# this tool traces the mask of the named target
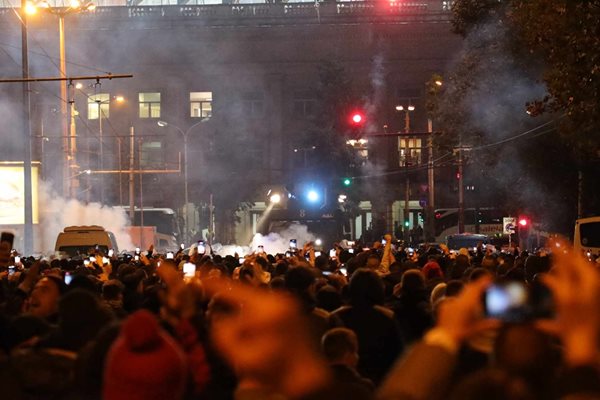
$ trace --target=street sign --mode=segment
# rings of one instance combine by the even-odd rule
[[[503,233],[506,234],[510,234],[515,233],[516,225],[516,218],[514,217],[504,217],[503,220]]]

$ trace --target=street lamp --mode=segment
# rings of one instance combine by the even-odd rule
[[[189,200],[188,191],[188,136],[192,129],[206,121],[208,119],[201,119],[200,121],[192,125],[185,131],[175,125],[162,120],[158,121],[157,125],[161,127],[166,127],[170,126],[177,130],[183,137],[184,143],[184,195],[185,209],[184,216],[185,232],[184,237],[187,244],[189,240],[188,207]],[[212,225],[212,214],[209,219]],[[211,209],[211,215],[212,213],[212,207]]]
[[[99,164],[100,170],[104,170],[104,151],[103,126],[102,121],[105,114],[102,109],[102,104],[110,104],[111,100],[121,103],[125,101],[125,97],[118,95],[120,96],[115,96],[106,100],[100,100],[100,98],[96,96],[94,100],[97,106],[98,111],[99,129],[99,143],[100,141],[99,156],[100,160]],[[100,179],[100,199],[102,204],[104,204],[104,196],[105,192],[104,185],[104,175],[102,175]]]
[[[67,104],[68,100],[67,95],[66,65],[65,46],[65,33],[64,24],[66,15],[88,11],[93,11],[96,7],[93,3],[89,2],[83,3],[77,0],[71,0],[68,6],[64,7],[52,7],[46,0],[38,3],[30,3],[25,10],[31,14],[36,12],[38,8],[44,9],[49,12],[59,17],[59,53],[61,85],[61,93],[60,95],[61,103],[63,150],[65,155],[63,169],[63,193],[65,197],[74,195],[73,191],[77,185],[77,181],[71,177],[71,169],[75,170],[79,167],[76,163],[76,145],[75,137],[71,137],[69,133],[69,119],[67,109]],[[70,107],[74,108],[74,102]]]
[[[404,111],[405,113],[405,133],[409,133],[410,131],[410,112],[414,111],[415,107],[409,103],[409,104],[406,108],[402,105],[397,105],[396,108],[397,111]]]

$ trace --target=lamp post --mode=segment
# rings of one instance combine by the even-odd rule
[[[104,152],[103,125],[102,121],[104,116],[104,113],[102,109],[102,104],[110,104],[111,98],[103,101],[96,97],[95,100],[98,109],[99,131],[99,159],[99,166],[100,170],[104,170]],[[100,200],[103,205],[105,198],[104,177],[103,173],[100,178]],[[115,96],[114,99],[116,102],[120,103],[124,101],[124,96]]]
[[[22,126],[24,135],[24,152],[23,156],[24,178],[24,230],[23,234],[24,240],[24,254],[33,254],[33,241],[32,188],[31,142],[30,111],[30,86],[29,82],[23,81],[22,108]],[[26,0],[21,0],[21,7],[20,11],[21,23],[22,47],[22,76],[24,80],[29,78],[28,54],[27,21],[27,14],[34,12]]]
[[[78,184],[77,174],[78,166],[76,162],[76,143],[75,132],[69,133],[69,117],[67,109],[67,104],[68,100],[67,95],[66,65],[65,34],[65,16],[69,14],[77,13],[85,11],[93,11],[96,6],[90,2],[82,3],[78,0],[71,0],[68,6],[64,7],[52,7],[47,1],[43,1],[34,5],[30,5],[29,10],[35,10],[35,8],[42,8],[51,13],[58,16],[59,22],[59,65],[61,81],[60,93],[61,107],[61,131],[63,139],[63,151],[64,155],[63,168],[63,195],[66,197],[70,196],[75,198]],[[74,109],[74,103],[71,103],[71,108]]]
[[[408,158],[410,149],[408,136],[405,139],[405,146],[404,163],[406,179],[405,186],[405,196],[403,217],[404,219],[403,223],[404,227],[404,237],[405,241],[408,241],[410,237],[409,232],[410,225],[409,220],[409,215],[410,211],[409,207],[410,197],[410,181],[408,167]],[[395,107],[397,111],[405,111],[405,125],[404,130],[405,134],[410,133],[410,112],[414,111],[415,107],[409,102],[408,106],[398,105]]]
[[[184,141],[184,198],[185,208],[184,217],[185,231],[184,238],[186,243],[190,242],[189,241],[189,234],[188,211],[189,196],[188,189],[188,136],[192,129],[206,121],[206,119],[203,119],[198,122],[192,125],[185,131],[175,125],[162,120],[157,122],[158,126],[162,127],[166,127],[170,126],[177,130],[182,136]]]

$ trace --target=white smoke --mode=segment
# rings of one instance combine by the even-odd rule
[[[317,238],[313,234],[309,232],[307,226],[295,223],[289,225],[283,230],[279,232],[272,232],[265,236],[258,233],[255,235],[250,246],[254,252],[260,245],[264,246],[265,252],[271,254],[284,253],[289,250],[290,239],[296,239],[298,247],[303,247],[305,243],[313,241]]]
[[[58,235],[66,226],[98,225],[113,233],[116,239],[119,250],[132,250],[134,246],[126,229],[129,223],[126,213],[120,209],[116,209],[97,203],[90,203],[86,204],[74,199],[66,199],[57,194],[47,183],[40,183],[39,189],[40,230],[39,235],[40,243],[37,247],[44,253],[54,253],[55,242]]]

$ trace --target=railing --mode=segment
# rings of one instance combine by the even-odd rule
[[[329,3],[333,3],[345,9],[378,8],[385,8],[391,10],[415,11],[419,12],[426,11],[432,11],[437,12],[450,10],[453,0],[424,0],[420,1],[400,0],[378,0],[366,1],[344,0],[321,1],[307,0],[290,0],[284,1],[274,0],[93,0],[98,9],[106,7],[148,7],[152,8],[161,7],[229,7],[248,6],[269,8],[285,6],[287,8],[299,8],[314,7],[318,4],[322,6]],[[0,9],[7,8],[20,8],[20,0],[0,0]],[[65,0],[47,0],[52,7],[66,7]]]
[[[230,19],[239,23],[241,18],[251,20],[282,18],[308,18],[313,17],[332,20],[340,17],[373,19],[374,18],[405,18],[409,20],[417,19],[427,21],[434,21],[446,20],[450,19],[450,11],[447,7],[450,2],[439,0],[407,1],[401,0],[381,1],[345,1],[261,3],[257,2],[245,4],[240,0],[235,4],[190,4],[191,2],[198,3],[203,0],[190,0],[182,4],[165,4],[166,0],[160,0],[164,4],[150,5],[143,5],[149,0],[139,0],[140,5],[119,6],[118,3],[131,2],[133,0],[97,0],[94,2],[107,6],[99,6],[92,12],[79,14],[77,18],[89,20],[101,20],[105,18],[129,18],[133,19],[144,18],[193,18],[214,19],[222,22]],[[8,0],[0,0],[0,17],[12,9],[1,6],[8,4]],[[56,2],[61,0],[52,0]]]

